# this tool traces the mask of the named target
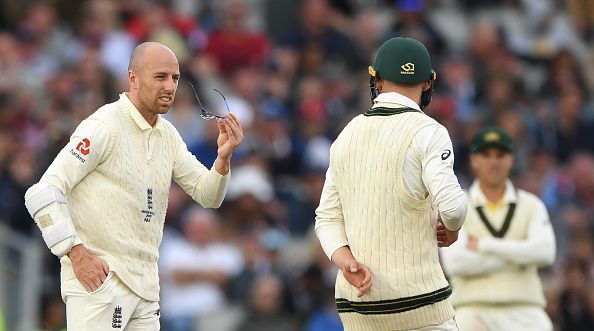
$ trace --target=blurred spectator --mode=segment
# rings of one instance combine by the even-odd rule
[[[241,250],[243,251],[245,264],[242,270],[233,280],[230,287],[230,294],[234,301],[245,307],[250,306],[251,295],[251,291],[257,279],[270,275],[280,280],[282,294],[276,304],[283,311],[293,311],[293,298],[289,290],[292,283],[292,278],[283,267],[280,257],[280,251],[286,242],[286,237],[275,230],[269,230],[258,235],[252,235],[243,237]]]
[[[290,47],[300,52],[301,63],[300,64],[300,71],[305,74],[319,74],[326,64],[331,63],[351,69],[355,69],[366,63],[366,59],[362,59],[359,54],[354,53],[352,40],[348,36],[341,32],[330,26],[328,18],[331,14],[331,9],[327,0],[303,0],[301,6],[300,15],[301,25],[280,39],[281,45]]]
[[[584,59],[587,51],[584,44],[574,31],[566,15],[555,15],[555,6],[554,1],[548,0],[520,0],[520,5],[515,7],[513,11],[509,11],[503,15],[502,27],[505,29],[505,34],[510,50],[519,56],[524,57],[530,60],[544,60],[549,59],[560,50],[567,48]]]
[[[282,282],[278,277],[271,275],[261,276],[255,279],[250,288],[250,303],[246,317],[237,329],[237,331],[258,331],[262,330],[273,331],[289,331],[298,330],[294,320],[283,310],[283,306],[277,303],[283,300]]]
[[[425,0],[395,0],[394,13],[398,15],[396,22],[392,28],[390,33],[384,40],[394,37],[410,37],[416,39],[424,44],[432,56],[438,56],[446,50],[446,44],[444,39],[430,21],[425,15]]]
[[[579,89],[583,93],[587,93],[587,87],[585,78],[579,62],[571,52],[567,50],[561,50],[553,56],[547,67],[547,80],[542,84],[540,95],[544,98],[551,99],[549,98],[557,97],[568,89]]]
[[[269,42],[265,35],[250,31],[244,24],[246,9],[246,5],[244,0],[230,0],[225,2],[225,13],[221,27],[212,32],[209,36],[205,52],[214,57],[215,61],[220,69],[222,74],[227,75],[242,67],[251,66],[262,66],[267,58],[269,50]]]
[[[587,290],[592,288],[592,281],[588,271],[588,267],[583,261],[575,260],[570,260],[565,267],[564,271],[565,281],[565,289],[561,295],[560,305],[561,307],[561,331],[581,331],[592,330],[594,326],[593,321],[588,314],[588,307],[587,302],[590,290]]]
[[[324,304],[312,313],[304,329],[306,331],[342,331],[343,327],[336,309],[336,304],[333,298],[333,288],[325,288],[320,294],[324,300]]]
[[[108,71],[119,81],[124,81],[127,77],[127,61],[121,59],[129,59],[136,44],[133,38],[126,32],[120,29],[120,23],[118,15],[119,3],[115,1],[109,1],[91,0],[85,3],[85,7],[82,14],[81,25],[78,30],[78,37],[72,51],[75,57],[83,53],[83,50],[87,48],[98,49],[102,65]]]
[[[167,113],[165,117],[176,127],[181,136],[188,146],[193,146],[202,142],[205,140],[205,126],[209,124],[199,117],[201,111],[194,97],[193,91],[187,83],[182,81],[178,88],[175,99],[175,103],[170,112]],[[211,166],[207,162],[206,166]]]
[[[234,171],[233,179],[230,180],[225,202],[229,205],[225,207],[224,221],[227,227],[228,235],[232,238],[243,235],[263,232],[266,228],[270,220],[267,213],[266,206],[274,197],[273,187],[266,173],[261,168],[256,165],[251,165],[247,164],[236,168]]]
[[[42,328],[38,331],[66,331],[66,312],[65,307],[60,296],[49,296],[42,299],[42,303],[41,312],[42,316],[41,323]]]
[[[438,72],[439,78],[439,82],[436,87],[439,96],[447,95],[452,97],[454,102],[454,116],[459,120],[463,122],[467,122],[476,117],[474,103],[476,95],[476,86],[471,67],[466,58],[458,54],[453,54],[446,57],[445,61],[441,64],[442,72]]]
[[[594,224],[591,217],[594,216],[594,157],[588,153],[580,153],[573,156],[568,170],[573,186],[573,191],[568,199],[571,203],[588,212],[588,219],[591,227]]]
[[[230,278],[237,274],[241,269],[243,264],[240,252],[233,246],[219,240],[219,222],[216,212],[195,207],[186,212],[183,222],[183,237],[169,234],[163,239],[160,261],[160,268],[162,289],[161,304],[164,329],[172,331],[189,331],[193,330],[201,316],[224,309],[226,304],[224,289]]]
[[[64,28],[59,26],[54,7],[49,3],[41,1],[34,1],[27,4],[26,15],[17,28],[17,35],[20,41],[20,55],[26,66],[27,80],[32,83],[35,81],[42,82],[52,74],[58,72],[67,60],[67,52],[71,42],[70,36]]]
[[[578,32],[577,36],[590,43],[594,38],[594,5],[591,1],[585,0],[567,0],[567,8],[572,19],[574,28]]]
[[[154,0],[150,0],[143,6],[131,12],[132,18],[126,22],[126,29],[137,41],[148,40],[161,42],[172,49],[180,62],[187,60],[190,55],[190,48],[203,48],[205,38],[204,33],[193,18],[183,13],[172,11],[169,1]]]
[[[36,167],[35,169],[36,160],[34,152],[29,149],[24,148],[15,152],[17,153],[12,157],[4,174],[0,173],[0,195],[3,199],[0,199],[0,219],[8,220],[10,227],[24,234],[31,235],[36,224],[30,218],[23,199],[25,191],[34,183],[36,174]]]

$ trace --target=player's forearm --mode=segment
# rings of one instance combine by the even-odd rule
[[[206,175],[203,183],[200,190],[201,193],[198,201],[206,208],[218,208],[222,203],[224,199],[228,184],[230,170],[227,170],[227,175],[222,175],[216,170],[211,169]]]
[[[450,230],[457,230],[461,228],[466,218],[468,209],[467,204],[468,204],[466,196],[463,192],[452,196],[447,200],[442,203],[439,211],[443,224]]]
[[[214,164],[215,168],[215,169],[220,175],[225,176],[229,173],[230,169],[230,158],[222,158],[218,156],[217,157]]]
[[[329,169],[326,175],[326,179],[322,192],[319,205],[315,212],[316,214],[315,231],[323,249],[329,259],[332,259],[333,254],[341,247],[349,245],[348,244],[340,199],[334,183],[332,174]]]
[[[489,238],[480,240],[478,245],[479,251],[500,257],[517,264],[524,264],[547,265],[551,264],[554,260],[555,254],[555,247],[554,236],[551,232],[550,236],[546,234],[539,238],[533,238],[526,240],[510,240],[495,238]]]
[[[333,254],[342,247],[347,246],[348,242],[345,231],[343,221],[335,219],[334,220],[317,217],[316,216],[315,231],[323,249],[329,259],[332,259]]]
[[[444,265],[447,273],[451,275],[470,276],[489,273],[501,270],[506,267],[506,261],[496,256],[490,256],[470,251],[464,248],[458,247],[451,247],[446,249],[441,249]]]

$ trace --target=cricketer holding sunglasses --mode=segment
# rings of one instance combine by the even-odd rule
[[[231,156],[243,139],[243,132],[237,117],[229,112],[224,118],[217,118],[218,130],[218,155],[210,171],[190,153],[176,129],[160,115],[168,112],[173,102],[180,76],[178,61],[174,53],[164,45],[154,42],[147,42],[137,46],[130,59],[128,75],[130,91],[121,94],[118,101],[103,106],[81,123],[37,184],[33,185],[25,194],[26,206],[37,224],[48,247],[61,260],[61,293],[67,307],[67,330],[159,330],[159,282],[157,266],[158,250],[162,237],[170,184],[172,179],[196,201],[206,208],[218,208],[223,201],[229,178]]]

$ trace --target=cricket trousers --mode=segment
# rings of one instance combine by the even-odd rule
[[[115,273],[110,272],[104,282],[96,291],[88,293],[80,282],[75,278],[63,282],[61,286],[61,295],[66,305],[67,331],[105,331],[109,330],[120,331],[160,331],[160,310],[158,302],[147,301],[133,292],[119,279]]]
[[[455,319],[460,331],[508,331],[512,330],[531,331],[553,331],[553,326],[551,321],[546,313],[541,307],[533,306],[511,306],[464,306],[456,308],[456,315]]]

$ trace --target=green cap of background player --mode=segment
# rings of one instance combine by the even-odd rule
[[[430,57],[428,51],[422,43],[414,39],[410,38],[397,37],[384,42],[378,50],[373,66],[368,67],[370,75],[398,83],[407,84],[416,84],[435,79],[436,73],[432,70]]]
[[[488,148],[492,147],[500,149],[506,152],[513,153],[513,144],[511,138],[508,133],[501,129],[493,127],[489,127],[479,131],[473,138],[471,142],[470,151],[472,153],[476,153]]]

